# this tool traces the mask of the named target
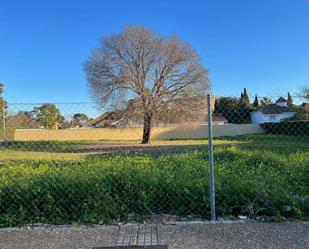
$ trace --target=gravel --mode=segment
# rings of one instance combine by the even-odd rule
[[[258,249],[262,248],[277,249],[309,249],[309,222],[266,223],[247,223],[209,224],[195,224],[159,225],[159,243],[168,245],[170,249],[195,248],[208,249],[223,249],[227,248],[232,249],[253,248]],[[116,242],[119,226],[79,226],[75,227],[67,226],[52,226],[44,227],[40,226],[32,228],[10,228],[0,229],[0,249],[21,249],[25,248],[50,249],[62,248],[69,249],[87,249],[95,247],[112,246]]]

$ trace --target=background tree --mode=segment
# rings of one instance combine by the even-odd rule
[[[214,114],[220,114],[220,109],[218,99],[219,98],[215,98],[214,107],[214,112],[213,110]]]
[[[256,111],[259,107],[259,102],[258,97],[256,94],[255,97],[253,104],[253,107]]]
[[[169,36],[165,37],[155,33],[144,27],[136,27],[132,26],[124,29],[121,33],[102,38],[100,47],[94,50],[92,54],[85,62],[85,69],[89,85],[94,97],[107,106],[117,106],[117,102],[130,98],[136,99],[143,114],[143,132],[142,143],[150,143],[152,122],[155,116],[159,114],[161,110],[177,108],[180,105],[177,103],[187,104],[206,95],[209,85],[207,69],[203,67],[197,52],[186,43],[173,36]]]
[[[248,94],[246,88],[244,88],[244,90],[241,94],[241,98],[240,100],[241,104],[245,107],[250,107],[250,102]]]
[[[0,117],[2,117],[3,113],[3,109],[4,111],[6,114],[7,112],[7,110],[8,106],[6,101],[1,98],[0,99]],[[4,104],[4,108],[3,108],[3,104]]]
[[[1,98],[0,99],[0,139],[3,139],[7,136],[4,133],[4,128],[3,130],[4,124],[4,114],[6,118],[7,114],[7,107],[8,109],[7,102]]]
[[[4,86],[1,82],[0,84],[0,97],[1,95],[0,100],[0,117],[3,118],[3,114],[6,113],[7,109],[7,103],[3,97],[4,90]]]
[[[291,118],[291,120],[306,121],[308,121],[309,119],[309,105],[308,103],[304,103],[300,105],[293,105],[292,108],[296,113],[296,115]]]
[[[251,114],[252,109],[244,106],[240,99],[233,97],[219,97],[217,101],[218,103],[216,108],[215,109],[214,113],[223,115],[228,121],[230,123],[249,123],[251,119],[250,112]]]
[[[267,97],[263,97],[263,99],[261,101],[261,105],[264,106],[272,103],[272,100],[271,99]]]
[[[61,114],[60,110],[53,104],[45,104],[39,107],[35,107],[32,112],[32,116],[39,122],[42,127],[49,129],[56,129],[61,128],[61,126],[64,122],[64,118]]]
[[[86,114],[82,113],[77,113],[73,115],[72,122],[72,126],[75,127],[81,127],[89,121],[89,117]]]
[[[288,92],[287,104],[290,108],[293,104],[293,99],[290,93],[291,92]]]
[[[305,102],[300,105],[293,105],[291,106],[294,111],[296,112],[296,115],[291,118],[293,120],[304,121],[308,121],[309,119],[309,87],[303,87],[300,96],[300,98],[304,99],[307,102]]]
[[[301,97],[307,101],[309,101],[309,87],[303,87],[302,91],[301,92]]]

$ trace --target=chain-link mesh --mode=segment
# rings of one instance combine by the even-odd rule
[[[61,224],[68,223],[108,223],[117,220],[131,220],[174,221],[178,219],[210,219],[209,188],[207,104],[205,99],[205,103],[193,112],[173,112],[169,110],[150,117],[144,117],[142,110],[134,108],[128,111],[103,108],[97,103],[49,104],[8,104],[4,111],[0,112],[1,119],[0,124],[0,226],[11,226],[33,223]],[[252,218],[295,218],[300,219],[309,218],[309,104],[304,99],[293,97],[293,103],[282,98],[273,96],[260,102],[248,103],[233,97],[213,97],[211,103],[213,112],[214,154],[216,200],[217,216],[223,218],[236,217],[240,215]],[[142,144],[148,134],[152,138],[150,143]]]
[[[238,135],[234,132],[231,136],[214,138],[217,143],[223,140],[230,145],[215,146],[214,150],[216,183],[217,213],[221,215],[244,215],[251,218],[262,219],[271,217],[276,220],[280,220],[293,217],[297,219],[308,218],[309,212],[309,118],[309,104],[305,100],[295,96],[286,99],[280,96],[269,96],[254,104],[238,103],[236,98],[223,97],[219,98],[216,103],[215,114],[224,116],[229,124],[237,126],[238,131],[247,126],[248,130],[254,126],[256,132]]]

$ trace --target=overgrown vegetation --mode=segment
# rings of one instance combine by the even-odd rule
[[[10,226],[29,223],[108,223],[119,218],[124,218],[133,213],[138,217],[142,217],[155,213],[164,213],[185,217],[189,215],[195,217],[209,218],[209,191],[207,151],[203,150],[157,156],[136,154],[118,155],[89,155],[85,158],[77,160],[54,161],[38,160],[0,160],[0,226]],[[309,219],[309,147],[297,147],[292,145],[262,147],[250,145],[240,145],[221,146],[215,148],[217,215],[225,217],[239,215],[247,215],[253,218],[264,216],[303,219]],[[247,140],[254,140],[254,135]]]

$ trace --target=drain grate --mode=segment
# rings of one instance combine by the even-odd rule
[[[130,246],[134,245],[138,246],[157,245],[159,244],[158,233],[158,227],[154,225],[138,224],[130,224],[128,225],[120,226],[117,239],[115,245],[116,246]]]
[[[123,246],[107,247],[97,247],[92,249],[118,249],[116,248],[121,249],[127,249],[125,248],[130,249],[168,249],[168,247],[163,245],[155,245],[151,246]]]
[[[154,225],[138,224],[130,224],[124,225],[119,227],[117,239],[114,247],[108,246],[110,247],[96,247],[92,249],[118,249],[116,248],[123,249],[127,248],[134,249],[168,249],[168,247],[164,245],[159,245],[158,226]]]

